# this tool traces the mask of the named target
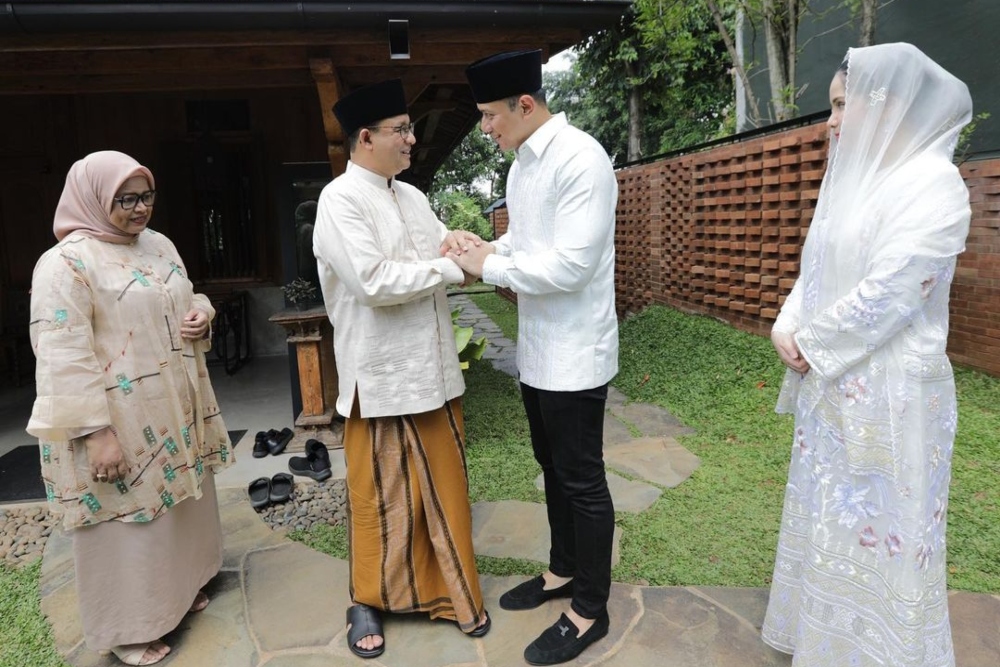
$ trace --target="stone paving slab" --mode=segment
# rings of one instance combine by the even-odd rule
[[[243,571],[248,619],[254,630],[254,636],[262,654],[294,648],[320,648],[329,645],[343,626],[345,601],[349,600],[347,564],[295,542],[287,541],[279,547],[254,551],[247,556]]]
[[[687,479],[700,465],[700,459],[671,438],[656,437],[643,438],[611,448],[605,452],[605,461],[607,466],[625,473],[668,488],[674,488]]]
[[[993,596],[956,591],[950,591],[949,596],[949,610],[955,650],[956,662],[957,667],[995,667],[1000,664],[1000,596]]]
[[[224,544],[223,570],[242,570],[244,556],[252,551],[263,548],[281,545],[286,542],[283,532],[273,530],[261,520],[257,514],[250,506],[245,489],[235,488],[219,489],[217,493],[219,502]]]
[[[616,417],[608,410],[605,415],[603,435],[603,443],[606,448],[630,442],[635,438],[626,424]]]
[[[640,513],[649,508],[662,495],[662,491],[657,487],[641,482],[628,480],[612,472],[608,472],[606,476],[616,512],[621,511],[633,513]],[[540,490],[544,490],[544,474],[539,474],[535,481],[535,486]]]
[[[493,557],[527,559],[547,564],[549,560],[550,537],[545,504],[509,500],[496,502],[479,502],[472,506],[474,553]],[[617,565],[620,559],[621,527],[615,526],[612,550],[612,566]]]
[[[764,644],[754,623],[741,618],[686,588],[643,588],[642,593],[645,613],[615,657],[615,665],[656,665],[681,667],[718,665],[735,667],[741,665],[776,667],[791,664],[790,656],[779,653]],[[757,595],[764,596],[764,591],[757,591]]]
[[[623,405],[614,405],[609,408],[611,414],[636,428],[643,435],[650,437],[658,436],[663,437],[673,437],[695,433],[694,429],[685,425],[663,408],[655,405],[644,403],[631,402]]]

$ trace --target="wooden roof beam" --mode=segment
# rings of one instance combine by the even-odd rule
[[[309,60],[310,71],[316,87],[323,120],[325,135],[328,143],[327,152],[331,167],[333,178],[345,172],[348,156],[344,146],[346,138],[342,127],[333,111],[333,107],[342,96],[343,87],[333,63],[330,59],[313,58]]]

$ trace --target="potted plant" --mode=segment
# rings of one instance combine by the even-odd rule
[[[313,303],[317,295],[316,287],[311,281],[298,277],[281,288],[287,300],[300,310],[305,310]]]

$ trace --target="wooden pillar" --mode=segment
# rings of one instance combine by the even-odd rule
[[[325,134],[328,143],[327,152],[334,178],[345,172],[348,158],[344,145],[345,137],[342,128],[333,111],[333,106],[341,98],[343,89],[331,59],[327,58],[310,58],[309,63],[313,79],[316,83],[324,126]]]
[[[342,446],[343,426],[337,415],[335,406],[339,395],[337,370],[333,345],[333,331],[325,307],[321,306],[304,311],[289,309],[278,312],[268,319],[285,328],[288,342],[295,346],[295,356],[298,370],[302,410],[295,420],[294,431],[295,435],[287,448],[291,451],[303,451],[306,439],[315,438],[334,448]]]

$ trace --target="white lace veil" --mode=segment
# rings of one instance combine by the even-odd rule
[[[902,184],[894,181],[893,176],[919,178],[919,174],[909,174],[908,166],[936,160],[950,165],[961,129],[971,120],[972,102],[966,86],[910,44],[898,43],[848,50],[845,107],[839,140],[831,135],[828,168],[821,187],[816,213],[803,251],[801,264],[804,283],[802,321],[826,308],[858,284],[864,276],[868,258],[879,230],[866,225],[875,206],[884,206]],[[961,239],[938,237],[940,255],[958,254],[964,247],[964,234]]]
[[[850,49],[847,57],[846,96],[839,140],[831,134],[828,167],[821,186],[817,208],[803,250],[795,328],[804,327],[859,286],[872,269],[872,262],[898,257],[901,264],[916,256],[949,261],[963,250],[968,228],[967,190],[952,160],[961,128],[971,120],[972,103],[967,87],[912,45],[899,43]],[[898,339],[871,353],[868,367],[881,369],[875,387],[888,405],[889,436],[879,443],[882,454],[854,450],[854,460],[880,461],[870,469],[856,466],[858,472],[898,468],[901,431],[899,415],[905,409],[898,391],[902,385],[903,353]],[[799,415],[810,413],[822,399],[826,387],[811,373],[803,380],[790,371],[779,404],[779,412],[795,406]],[[852,415],[844,414],[846,430]]]

